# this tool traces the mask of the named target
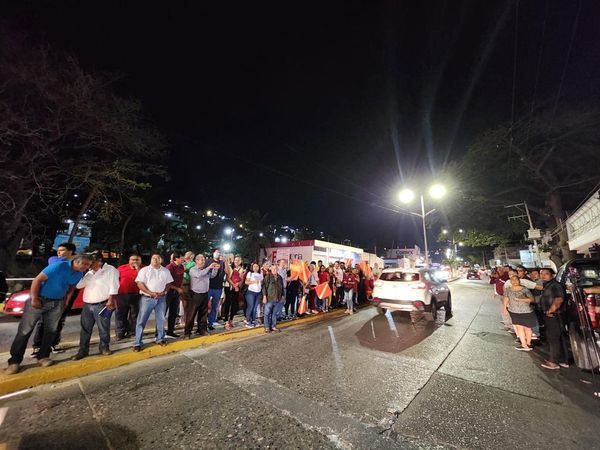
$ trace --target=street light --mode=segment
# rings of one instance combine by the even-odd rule
[[[229,243],[225,243],[222,245],[222,249],[224,252],[228,252],[231,251],[232,247],[233,246]]]
[[[410,214],[414,215],[422,219],[425,257],[424,262],[425,267],[428,269],[429,265],[428,244],[426,226],[426,217],[435,211],[435,209],[425,212],[424,194],[420,194],[421,213],[410,212]],[[430,187],[429,192],[430,196],[434,199],[439,199],[445,196],[447,191],[444,185],[439,184],[435,184]],[[415,193],[409,189],[403,189],[399,195],[400,202],[407,204],[412,202],[415,197]]]
[[[228,229],[225,229],[224,233],[229,236],[230,235],[232,234],[233,230],[230,228],[226,228]]]

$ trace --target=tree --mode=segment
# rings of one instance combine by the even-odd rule
[[[251,209],[241,216],[239,220],[243,227],[243,237],[239,243],[239,252],[242,257],[249,261],[259,261],[261,249],[266,248],[266,245],[270,242],[268,230],[268,214],[264,214],[257,210]]]
[[[572,208],[600,181],[600,172],[596,169],[600,163],[600,110],[594,107],[571,108],[537,110],[515,122],[513,126],[503,125],[483,133],[477,138],[462,160],[450,164],[446,172],[447,177],[454,180],[458,198],[446,212],[451,223],[482,232],[496,234],[500,237],[506,237],[512,233],[525,231],[526,226],[506,223],[507,213],[503,206],[527,201],[536,223],[556,232],[557,236],[554,254],[564,261],[570,257],[564,224],[567,209]]]
[[[149,189],[152,177],[164,176],[164,169],[158,164],[164,153],[164,143],[159,133],[144,122],[140,102],[119,97],[110,90],[114,79],[88,73],[83,70],[75,58],[60,53],[48,45],[32,42],[28,36],[3,28],[0,33],[0,205],[2,212],[0,219],[0,267],[6,267],[14,258],[15,252],[22,238],[35,236],[48,220],[69,212],[68,199],[73,192],[79,192],[85,200],[75,215],[75,230],[83,215],[90,211],[105,218],[120,219],[120,214],[137,191]]]

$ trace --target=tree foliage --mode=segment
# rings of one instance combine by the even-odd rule
[[[0,268],[13,259],[18,242],[24,237],[34,237],[49,219],[68,213],[68,198],[75,192],[79,192],[86,200],[82,206],[115,223],[119,221],[121,212],[129,207],[139,191],[148,189],[153,177],[165,175],[159,163],[165,148],[162,137],[154,128],[145,123],[139,102],[119,97],[111,89],[112,79],[86,72],[73,57],[66,56],[46,45],[30,41],[29,37],[4,28],[0,37],[0,205],[2,212],[0,219]],[[79,218],[86,210],[75,213]]]
[[[565,231],[561,226],[569,209],[574,208],[600,181],[600,172],[596,169],[600,164],[600,110],[594,107],[552,109],[541,109],[516,121],[513,126],[503,125],[482,133],[473,143],[462,160],[451,163],[446,170],[446,178],[454,180],[457,198],[446,211],[449,222],[478,233],[493,234],[499,238],[506,237],[515,232],[524,232],[527,226],[517,223],[508,224],[507,219],[511,212],[506,210],[505,206],[526,201],[533,215],[535,226],[555,231],[557,235],[555,253],[564,260],[569,254]]]

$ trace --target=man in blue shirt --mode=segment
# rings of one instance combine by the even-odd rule
[[[49,257],[48,261],[48,265],[63,261],[69,261],[74,258],[76,251],[76,247],[73,243],[63,242],[57,246],[57,255]],[[51,347],[53,353],[56,353],[64,351],[58,347],[60,340],[60,335],[65,321],[66,315],[70,310],[74,302],[75,298],[72,298],[63,310],[61,318],[58,325],[55,340]],[[36,326],[33,335],[33,349],[32,356],[37,356],[43,337],[43,320],[40,320]]]
[[[11,357],[8,362],[7,374],[14,374],[18,372],[26,349],[29,338],[36,324],[41,318],[44,322],[44,332],[40,349],[37,354],[38,364],[43,367],[51,366],[54,362],[49,358],[51,346],[54,340],[58,324],[65,304],[70,297],[76,285],[91,265],[91,259],[85,255],[78,255],[71,261],[60,261],[46,267],[32,282],[30,289],[31,299],[26,302],[24,313],[19,324],[18,330],[10,349]]]

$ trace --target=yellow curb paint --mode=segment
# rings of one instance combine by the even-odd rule
[[[225,341],[240,339],[251,336],[264,334],[264,326],[254,328],[245,328],[207,336],[194,338],[189,340],[179,340],[162,347],[155,344],[148,344],[139,352],[133,352],[131,348],[120,350],[109,356],[93,356],[77,361],[68,361],[44,368],[40,367],[28,368],[17,374],[13,375],[0,374],[0,396],[24,389],[37,386],[76,378],[129,364],[154,357]],[[340,309],[329,313],[310,316],[299,320],[283,322],[279,324],[279,328],[285,328],[317,322],[326,319],[344,316],[344,310]]]

